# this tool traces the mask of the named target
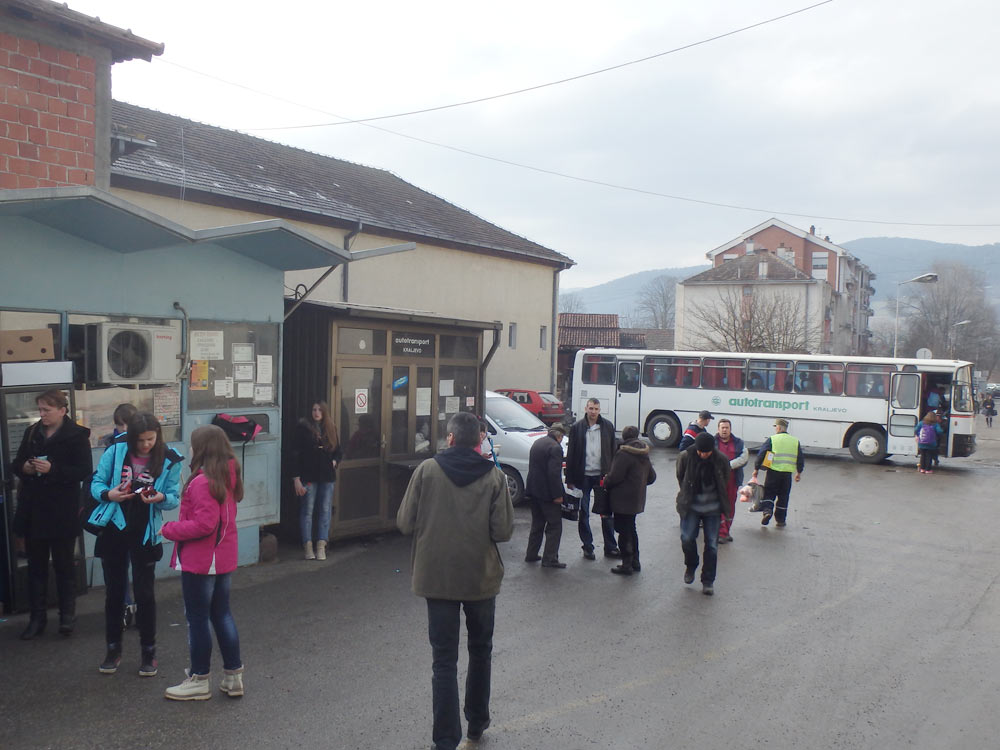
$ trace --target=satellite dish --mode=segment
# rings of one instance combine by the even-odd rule
[[[925,347],[921,347],[923,348],[918,349],[915,355],[916,359],[932,359],[932,353],[930,349]]]

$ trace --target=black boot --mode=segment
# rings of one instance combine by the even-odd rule
[[[31,640],[43,634],[46,627],[46,618],[44,614],[40,615],[32,614],[27,626],[20,636],[20,640]]]
[[[58,630],[59,634],[67,637],[72,635],[76,620],[75,614],[70,613],[60,613],[59,626]]]
[[[117,672],[121,657],[121,642],[116,643],[109,643],[107,647],[107,653],[104,660],[99,667],[99,672],[103,674],[113,674]]]

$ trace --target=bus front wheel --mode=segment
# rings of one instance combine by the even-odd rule
[[[648,423],[647,430],[647,435],[653,444],[658,447],[664,447],[668,448],[676,446],[680,440],[681,428],[679,421],[671,414],[662,414],[655,417]]]
[[[879,430],[872,428],[863,428],[853,433],[849,444],[850,452],[855,460],[865,463],[878,463],[886,457],[886,440],[884,434]]]

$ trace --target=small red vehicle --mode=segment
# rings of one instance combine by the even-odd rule
[[[526,389],[520,389],[498,388],[496,392],[506,396],[514,401],[530,412],[536,415],[545,425],[551,425],[563,421],[566,413],[562,402],[550,392],[542,392]]]

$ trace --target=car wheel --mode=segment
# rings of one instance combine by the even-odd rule
[[[886,440],[884,435],[881,431],[874,428],[862,428],[853,433],[849,442],[849,447],[852,457],[856,460],[863,463],[878,463],[886,457]]]
[[[680,440],[681,432],[680,424],[676,417],[671,414],[662,414],[653,418],[647,425],[647,435],[654,446],[670,448],[676,446]]]
[[[524,501],[524,484],[518,471],[508,466],[502,466],[502,470],[505,475],[509,492],[513,505],[518,505]]]

